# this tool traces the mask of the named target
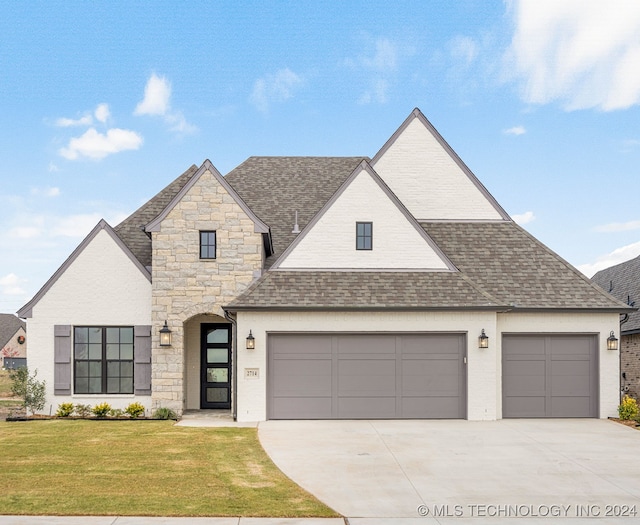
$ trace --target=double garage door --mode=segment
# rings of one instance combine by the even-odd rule
[[[598,417],[598,385],[597,336],[588,334],[582,335],[519,335],[503,335],[502,353],[503,357],[503,418],[553,417]]]
[[[458,333],[430,334],[270,334],[268,340],[268,419],[327,419],[466,418],[466,375],[465,368],[466,336]]]

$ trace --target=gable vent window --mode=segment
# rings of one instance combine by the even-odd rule
[[[356,250],[372,250],[372,222],[356,222]]]
[[[200,259],[216,259],[216,231],[200,231]]]

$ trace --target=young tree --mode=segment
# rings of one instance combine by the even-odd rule
[[[37,370],[34,371],[33,375],[30,375],[27,367],[21,367],[17,369],[10,371],[10,377],[12,381],[12,385],[11,389],[13,394],[22,400],[22,406],[29,412],[33,413],[44,408],[46,399],[45,381],[39,381],[36,379],[37,375]]]

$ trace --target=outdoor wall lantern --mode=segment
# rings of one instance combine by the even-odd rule
[[[250,332],[246,339],[246,349],[251,350],[255,349],[255,339],[253,335],[251,329]]]
[[[610,335],[607,339],[607,349],[610,350],[617,350],[618,348],[618,340],[615,336],[613,330],[612,332],[611,330]]]
[[[165,319],[164,326],[159,330],[160,340],[160,346],[171,346],[171,333],[172,333],[167,324],[167,322]]]
[[[486,334],[484,329],[482,329],[481,334],[478,339],[478,347],[482,349],[487,348],[488,348],[488,344],[489,340],[488,336]]]

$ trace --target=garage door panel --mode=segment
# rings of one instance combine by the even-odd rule
[[[402,365],[402,395],[416,396],[445,395],[458,397],[460,390],[460,386],[459,366],[457,361],[447,361],[440,366],[436,367],[430,366],[429,362],[414,360],[403,360]]]
[[[590,415],[591,409],[589,401],[585,396],[575,397],[561,397],[555,396],[552,401],[551,406],[551,417],[567,418],[578,417],[592,417]]]
[[[518,417],[527,418],[531,418],[546,417],[546,400],[544,396],[511,396],[505,400],[503,407],[504,414],[518,414]],[[514,417],[506,415],[503,417]]]
[[[273,419],[332,419],[332,401],[331,397],[277,397],[272,403],[270,407],[271,415]]]
[[[361,418],[464,418],[466,414],[466,384],[463,360],[466,348],[464,334],[399,334],[271,334],[268,340],[269,364],[268,378],[269,398],[268,415],[273,419]],[[291,353],[297,347],[313,348],[313,352]]]
[[[396,401],[395,396],[391,397],[385,397],[379,396],[377,397],[343,397],[338,399],[338,417],[345,419],[392,419],[396,418]]]
[[[452,414],[457,414],[456,418],[464,418],[463,407],[460,406],[460,398],[457,396],[443,396],[441,397],[403,397],[402,402],[401,417],[406,418],[437,419],[447,419],[452,417]]]
[[[401,346],[403,355],[414,354],[435,354],[446,355],[457,354],[459,350],[460,338],[451,338],[450,334],[432,334],[426,341],[424,336],[419,334],[409,334],[402,336]]]
[[[337,337],[338,354],[391,354],[395,356],[396,350],[396,337],[387,335],[372,335],[355,334],[351,335],[341,335]]]
[[[274,395],[281,396],[300,396],[305,397],[318,395],[331,396],[332,378],[331,361],[325,360],[277,360],[272,364],[273,389]]]
[[[369,361],[340,359],[338,366],[338,396],[370,396],[375,397],[376,395],[391,396],[395,396],[396,390],[396,360],[375,360]]]
[[[319,335],[309,338],[302,335],[295,334],[290,336],[270,335],[270,342],[277,354],[289,354],[293,356],[297,356],[303,354],[310,354],[331,355],[332,351],[332,340],[331,336]]]
[[[595,336],[583,334],[567,335],[531,334],[533,335],[503,335],[503,417],[597,417],[597,341]],[[539,353],[542,347],[544,354]]]

